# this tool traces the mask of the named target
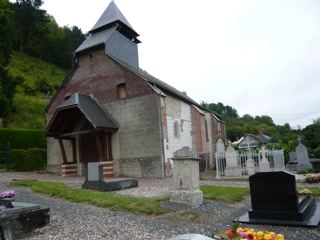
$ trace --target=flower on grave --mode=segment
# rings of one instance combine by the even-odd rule
[[[0,198],[4,199],[5,198],[13,198],[15,195],[16,194],[15,190],[6,190],[0,193]]]
[[[265,231],[266,232],[260,231],[255,231],[255,229],[245,228],[243,228],[239,227],[239,223],[236,223],[232,228],[221,234],[217,235],[213,234],[213,239],[218,240],[239,240],[243,239],[248,240],[285,240],[285,239],[284,235],[273,232]]]
[[[305,188],[306,189],[302,189],[298,190],[298,193],[301,195],[311,195],[312,193],[309,189]]]
[[[305,182],[308,183],[316,183],[320,181],[320,174],[307,174],[305,178]]]

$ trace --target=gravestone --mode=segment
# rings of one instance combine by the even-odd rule
[[[297,166],[297,171],[304,171],[309,169],[313,169],[309,159],[307,148],[299,141],[299,143],[297,147],[296,148]]]
[[[242,223],[265,224],[310,227],[317,227],[320,221],[320,204],[316,202],[315,198],[308,196],[299,199],[294,175],[286,172],[259,172],[249,177],[251,201],[252,209],[238,219]]]
[[[260,152],[262,156],[262,158],[259,163],[259,171],[262,172],[269,172],[270,170],[270,165],[268,159],[266,157],[266,151],[264,146],[262,146],[261,152]]]
[[[206,236],[198,234],[181,234],[183,235],[179,235],[171,238],[168,240],[211,240],[213,239]]]
[[[193,152],[187,147],[185,147],[175,152],[175,155],[173,159],[173,184],[172,189],[170,193],[170,201],[172,202],[181,203],[191,207],[196,207],[200,206],[203,202],[203,195],[200,189],[199,178],[199,158],[193,157]]]
[[[100,191],[112,191],[119,190],[127,188],[136,187],[138,186],[138,181],[134,179],[128,178],[114,178],[106,179],[105,181],[103,174],[103,166],[98,162],[88,162],[84,169],[85,175],[85,181],[83,185],[82,184],[82,188]]]
[[[228,177],[240,177],[241,175],[241,169],[238,165],[238,162],[237,153],[233,147],[232,146],[230,141],[229,144],[225,153],[226,163],[225,175]]]
[[[248,146],[247,152],[248,150],[248,158],[246,162],[246,166],[247,170],[249,176],[253,175],[255,172],[255,163],[253,159],[252,158],[252,154],[249,147]]]
[[[220,138],[219,138],[216,143],[216,152],[220,153],[224,153],[225,151],[225,146],[224,141]]]

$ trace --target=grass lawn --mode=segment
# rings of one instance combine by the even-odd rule
[[[115,210],[119,209],[127,211],[151,215],[158,215],[168,213],[170,210],[161,207],[160,202],[168,199],[168,197],[150,198],[136,198],[124,196],[109,192],[103,192],[81,189],[76,189],[68,186],[63,183],[32,180],[19,180],[17,181],[12,181],[10,184],[11,187],[29,187],[35,192],[45,194],[54,197],[78,203],[83,203]],[[250,192],[249,188],[215,186],[214,186],[205,185],[200,187],[203,193],[204,198],[212,200],[225,201],[230,203],[242,201],[244,199],[248,196]],[[307,188],[311,193],[312,196],[320,196],[320,188],[316,187]]]
[[[68,186],[63,183],[42,181],[32,180],[18,180],[10,183],[10,187],[29,187],[35,192],[45,194],[50,196],[59,198],[73,202],[80,203],[84,203],[100,207],[108,208],[113,210],[122,209],[128,211],[141,213],[151,215],[158,215],[163,214],[169,212],[169,210],[165,209],[160,206],[160,201],[165,200],[167,197],[157,198],[150,198],[146,199],[129,197],[115,194],[108,192],[101,192],[89,190],[81,189],[76,189]]]
[[[230,202],[237,202],[243,200],[243,199],[250,194],[249,188],[232,187],[214,186],[202,185],[200,188],[203,193],[204,198],[214,200],[220,200]]]

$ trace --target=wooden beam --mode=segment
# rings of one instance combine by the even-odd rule
[[[89,129],[91,130],[87,130],[74,132],[62,134],[57,137],[62,138],[73,136],[79,135],[92,133],[96,131],[93,129]]]
[[[58,139],[59,141],[60,148],[62,153],[63,163],[67,163],[66,153],[65,150],[63,142],[64,141],[60,138]]]

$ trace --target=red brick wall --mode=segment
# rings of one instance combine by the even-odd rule
[[[59,106],[64,100],[65,96],[78,92],[85,94],[93,94],[98,100],[102,104],[115,101],[118,101],[117,92],[117,84],[126,83],[127,94],[127,98],[132,98],[153,93],[152,89],[148,86],[144,80],[131,72],[123,68],[104,53],[104,50],[97,50],[85,55],[81,56],[78,61],[78,66],[73,73],[69,77],[66,84],[61,88],[47,113],[53,113],[57,106]]]
[[[224,123],[218,120],[213,116],[211,118],[212,130],[213,142],[212,140],[213,147],[213,151],[215,154],[216,148],[216,142],[218,138],[222,138],[226,144],[226,136],[225,125]],[[218,123],[220,122],[220,132],[219,134],[218,127]]]
[[[207,142],[205,128],[205,116],[201,114],[193,107],[191,109],[192,129],[192,144],[193,150],[197,151],[198,152],[206,152],[208,151],[207,146]]]

